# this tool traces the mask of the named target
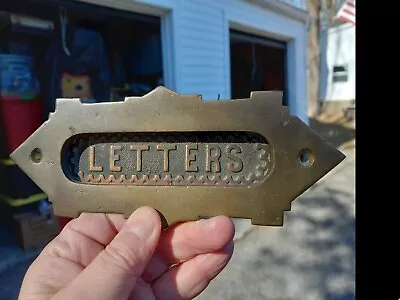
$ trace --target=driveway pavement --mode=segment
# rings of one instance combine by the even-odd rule
[[[355,168],[355,157],[354,150],[346,151],[347,158],[335,169],[292,203],[292,210],[285,213],[284,227],[277,228],[252,226],[249,220],[236,220],[235,252],[226,269],[212,282],[204,293],[195,299],[232,300],[246,299],[279,300],[299,299],[306,300],[312,299],[319,300],[346,300],[355,299]]]

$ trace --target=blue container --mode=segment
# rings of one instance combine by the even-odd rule
[[[32,57],[28,56],[13,54],[0,54],[0,97],[2,100],[13,99],[30,100],[36,98],[40,92],[40,87],[33,66],[34,62]]]

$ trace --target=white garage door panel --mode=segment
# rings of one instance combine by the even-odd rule
[[[181,76],[180,83],[180,91],[184,93],[189,93],[202,94],[204,99],[216,99],[218,94],[226,94],[226,87],[225,68],[227,67],[225,63],[225,54],[226,48],[224,42],[224,24],[225,20],[222,8],[217,8],[213,5],[209,6],[207,1],[198,2],[191,0],[184,0],[179,2],[179,46],[180,72]]]

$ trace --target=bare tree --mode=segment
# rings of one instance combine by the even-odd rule
[[[317,115],[320,107],[319,100],[320,76],[321,64],[320,33],[323,25],[328,28],[334,25],[336,21],[335,17],[338,7],[337,0],[307,0],[307,7],[311,18],[311,22],[308,33],[308,48],[307,52],[308,58],[308,113],[311,118]]]
[[[319,104],[320,64],[320,47],[319,42],[320,22],[321,0],[307,0],[307,7],[311,18],[311,22],[308,33],[308,47],[307,51],[308,61],[308,113],[311,118],[316,115],[318,111]]]

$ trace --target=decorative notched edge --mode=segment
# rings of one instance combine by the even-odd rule
[[[54,205],[56,213],[65,216],[74,216],[83,211],[102,211],[111,210],[117,213],[124,213],[126,217],[131,213],[130,209],[135,209],[135,204],[129,204],[115,201],[116,206],[112,208],[104,197],[96,201],[88,201],[88,206],[75,196],[72,201],[68,202],[61,199],[62,194],[56,191],[56,186],[52,180],[54,174],[60,181],[60,173],[56,170],[57,166],[57,158],[60,154],[48,140],[54,139],[61,147],[63,142],[55,133],[58,125],[62,127],[63,137],[75,132],[69,132],[64,126],[68,126],[68,112],[82,111],[82,106],[88,107],[97,104],[85,103],[78,99],[57,99],[55,112],[50,114],[50,119],[56,118],[53,123],[51,119],[45,122],[33,135],[10,155],[17,163],[49,196]],[[122,104],[127,105],[134,104],[140,107],[145,101],[144,108],[150,107],[154,103],[159,104],[168,101],[168,106],[174,108],[184,104],[187,113],[198,111],[198,105],[212,107],[212,102],[219,102],[223,105],[228,105],[232,102],[247,102],[256,101],[256,106],[269,111],[269,115],[274,117],[276,121],[274,125],[283,130],[291,125],[289,133],[297,132],[297,123],[299,123],[299,131],[304,129],[304,124],[300,123],[298,117],[290,115],[288,107],[282,104],[282,92],[274,91],[256,91],[251,93],[249,98],[225,100],[203,101],[201,95],[190,95],[180,94],[161,86],[141,97],[126,97]],[[295,199],[295,195],[299,195],[305,191],[307,187],[313,184],[341,162],[346,157],[339,151],[335,152],[332,148],[325,145],[320,146],[320,152],[325,152],[324,158],[321,162],[322,166],[320,170],[314,174],[305,174],[304,181],[288,186],[288,190],[283,193],[274,193],[269,196],[266,205],[262,203],[263,199],[253,199],[252,202],[258,201],[256,208],[250,212],[242,202],[236,205],[241,211],[227,209],[229,215],[236,213],[242,217],[251,218],[253,224],[279,226],[283,225],[283,211],[290,209],[290,204]],[[96,178],[92,176],[82,180],[95,181],[107,181],[113,184],[120,184],[125,180],[135,182],[142,181],[141,186],[147,182],[155,182],[158,186],[163,179],[169,185],[174,179],[166,176],[162,179],[158,174],[151,177],[131,178],[113,176]],[[169,207],[167,202],[159,201],[153,202],[162,213],[166,211],[169,224],[181,220],[192,219],[197,216],[188,210],[181,216],[173,212],[174,207]],[[32,150],[40,145],[44,151],[44,161],[40,164],[33,164],[29,156]],[[118,102],[110,103],[99,103],[99,111],[105,112],[104,105],[118,104]],[[189,175],[187,178],[178,178],[178,180],[189,181],[200,180]],[[323,143],[312,132],[311,137],[315,144]],[[93,195],[94,188],[90,187],[86,190],[88,195]],[[261,173],[267,165],[262,164],[258,167]],[[219,189],[221,195],[229,194],[223,189]],[[89,127],[88,132],[93,134],[94,127]],[[257,195],[267,195],[266,191],[262,191]],[[163,197],[162,193],[158,193],[157,200]],[[77,134],[83,133],[81,128],[77,130]],[[273,158],[279,157],[274,151]],[[79,122],[79,118],[73,118],[75,122]],[[212,209],[206,208],[205,211],[212,212]],[[275,201],[279,201],[280,205],[275,205]],[[219,178],[224,181],[230,178]],[[50,169],[55,172],[47,173]],[[292,173],[286,174],[289,178]],[[268,126],[268,121],[263,125]],[[112,189],[105,194],[111,193]],[[84,190],[83,186],[79,191]],[[196,195],[190,192],[189,195]],[[53,126],[57,127],[49,130]],[[73,185],[68,185],[73,189]],[[243,191],[239,191],[242,196]]]
[[[84,177],[83,172],[79,170],[78,175],[82,183],[103,184],[121,184],[144,185],[172,185],[172,179],[170,175],[166,175],[162,180],[159,175],[155,175],[150,178],[149,176],[145,175],[140,178],[135,175],[128,177],[123,174],[119,176],[110,175],[106,178],[102,173],[98,176],[94,176],[90,174]]]
[[[187,103],[191,101],[199,103],[206,103],[215,102],[226,103],[234,101],[244,101],[260,99],[264,102],[274,103],[276,106],[280,106],[284,114],[289,114],[289,107],[283,104],[283,91],[254,91],[250,92],[249,98],[240,98],[221,100],[216,99],[214,100],[208,100],[204,101],[201,94],[180,94],[163,86],[159,86],[143,96],[129,96],[124,98],[124,101],[106,102],[111,104],[116,103],[128,103],[145,101],[150,100],[156,102],[161,102],[168,101],[170,105],[174,105],[174,101],[178,102],[183,101]],[[57,98],[56,101],[55,112],[48,114],[51,116],[58,112],[56,111],[67,109],[72,102],[78,105],[95,105],[100,103],[90,103],[84,102],[84,100],[80,98]],[[67,106],[65,102],[69,102]]]

